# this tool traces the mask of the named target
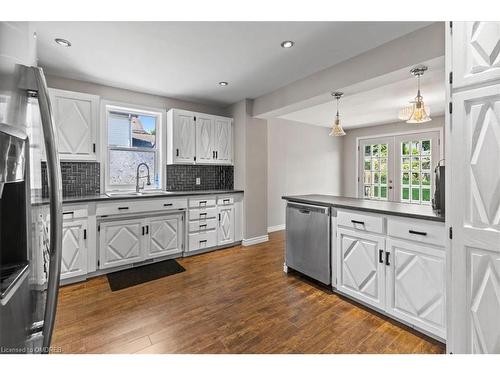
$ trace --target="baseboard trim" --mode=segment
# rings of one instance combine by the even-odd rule
[[[281,224],[281,225],[272,226],[268,227],[268,233],[270,233],[278,231],[285,230],[285,224]]]
[[[242,244],[244,246],[249,246],[265,242],[267,242],[269,239],[268,235],[262,235],[264,236],[260,236],[247,239],[243,239]]]

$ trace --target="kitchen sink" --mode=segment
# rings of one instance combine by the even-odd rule
[[[128,197],[141,196],[158,195],[169,194],[168,192],[161,190],[155,190],[151,191],[145,191],[137,192],[133,191],[127,192],[111,192],[105,194],[109,197]]]

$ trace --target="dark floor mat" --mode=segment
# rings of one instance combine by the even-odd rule
[[[140,284],[185,271],[185,269],[175,260],[171,259],[142,266],[121,271],[114,272],[107,275],[109,284],[112,291],[116,291]]]

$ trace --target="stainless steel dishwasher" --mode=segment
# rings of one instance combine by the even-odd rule
[[[285,271],[289,267],[325,284],[331,284],[330,237],[330,211],[329,207],[325,207],[291,202],[288,202],[286,210],[286,239],[285,262]]]

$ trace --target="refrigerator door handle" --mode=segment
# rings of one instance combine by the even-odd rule
[[[50,207],[50,238],[49,261],[49,275],[47,285],[47,292],[43,331],[43,342],[42,353],[48,353],[55,321],[60,277],[62,250],[62,188],[60,162],[57,147],[55,126],[53,118],[51,105],[46,81],[42,69],[38,67],[32,67],[38,89],[38,98],[46,152],[48,185],[49,189]]]

